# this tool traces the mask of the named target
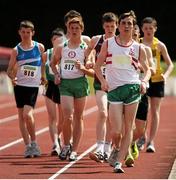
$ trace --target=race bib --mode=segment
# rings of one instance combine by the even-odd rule
[[[21,70],[23,74],[26,78],[35,78],[37,74],[38,70],[38,67],[29,65],[25,65],[21,67]]]
[[[63,66],[64,70],[68,71],[72,71],[75,70],[75,61],[73,60],[66,60],[65,59],[64,64]]]
[[[126,56],[120,55],[122,56],[118,55],[120,56],[113,56],[112,59],[112,64],[117,67],[122,67],[131,65],[131,57],[130,56]]]

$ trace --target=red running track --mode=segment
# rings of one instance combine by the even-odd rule
[[[158,134],[156,138],[156,153],[147,153],[142,151],[139,158],[135,163],[135,167],[131,168],[124,167],[125,173],[123,174],[119,174],[113,173],[113,169],[106,163],[97,163],[89,159],[88,153],[95,148],[95,127],[97,114],[96,113],[97,110],[94,96],[89,96],[85,114],[84,126],[85,128],[83,137],[81,141],[78,161],[71,163],[67,161],[61,161],[56,157],[51,157],[50,152],[52,145],[48,130],[47,114],[43,97],[39,96],[35,110],[35,115],[37,136],[37,140],[41,148],[42,156],[38,158],[27,159],[23,158],[24,146],[18,127],[17,112],[15,105],[13,96],[5,95],[1,95],[0,98],[0,167],[0,178],[3,179],[167,179],[171,170],[176,154],[176,135],[175,131],[176,127],[175,116],[174,118],[176,107],[176,97],[165,97],[161,109],[161,120]]]

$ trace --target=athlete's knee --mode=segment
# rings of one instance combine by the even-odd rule
[[[34,117],[33,116],[32,112],[24,112],[23,114],[23,118],[25,121],[30,120]]]
[[[112,131],[112,133],[111,133],[113,140],[114,138],[117,139],[121,139],[122,137],[122,133],[119,131],[114,132],[116,131]]]
[[[105,111],[100,111],[99,114],[100,119],[102,120],[106,120],[108,116],[108,113]]]

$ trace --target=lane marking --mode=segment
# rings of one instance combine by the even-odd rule
[[[19,143],[23,142],[23,139],[21,138],[17,140],[12,142],[0,147],[0,151],[8,148]],[[36,134],[37,135],[39,135],[49,130],[49,129],[50,128],[46,127],[42,129],[37,131]]]
[[[0,124],[1,124],[11,121],[18,119],[18,115],[16,115],[18,114],[14,115],[4,118],[0,119]],[[42,106],[42,107],[34,109],[34,113],[36,114],[42,112],[44,112],[46,110],[46,106]]]
[[[168,179],[176,179],[176,158],[173,164],[172,168],[169,175]]]
[[[13,141],[5,145],[0,147],[0,151],[6,149],[19,143],[23,142],[23,140],[21,137],[20,139]],[[98,107],[97,109],[97,106],[94,106],[90,108],[86,110],[85,109],[84,116],[86,116],[96,111],[97,111]],[[48,131],[48,129],[50,128],[46,127],[41,129],[37,131],[36,130],[36,135],[39,135],[47,131]],[[44,110],[44,108],[46,109],[46,107],[44,107],[40,107],[42,108],[37,108],[39,109],[35,111],[39,112],[43,112]]]
[[[78,156],[76,161],[73,161],[63,167],[63,168],[58,171],[53,175],[49,178],[47,179],[49,180],[53,180],[54,179],[65,171],[73,165],[78,161],[88,154],[89,153],[93,151],[96,147],[96,144],[93,145],[85,151],[80,155]]]
[[[12,107],[16,105],[16,103],[12,102],[8,102],[10,103],[4,103],[0,105],[0,109],[7,108],[8,107]]]

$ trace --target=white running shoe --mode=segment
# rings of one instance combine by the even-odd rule
[[[154,144],[148,143],[147,147],[146,152],[153,153],[155,153],[156,150],[155,149]]]

